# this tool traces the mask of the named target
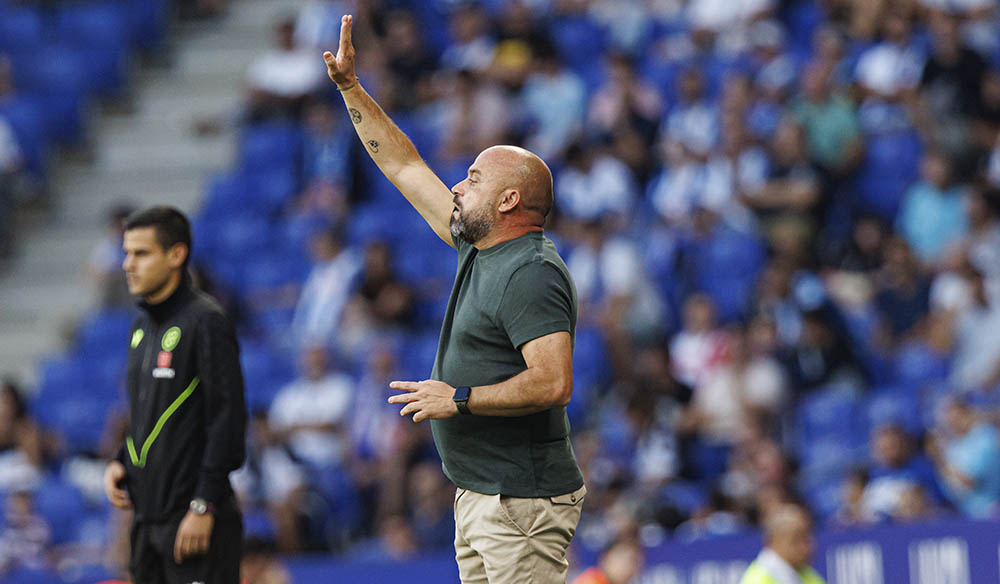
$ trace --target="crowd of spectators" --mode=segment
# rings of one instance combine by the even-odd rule
[[[576,279],[580,308],[571,417],[575,450],[590,491],[575,546],[604,551],[602,567],[625,576],[643,546],[754,531],[770,508],[803,501],[827,529],[958,516],[987,519],[1000,513],[1000,122],[1000,13],[992,0],[658,1],[517,0],[435,2],[318,0],[277,24],[278,45],[249,66],[240,164],[211,185],[194,227],[198,272],[238,320],[252,415],[248,463],[234,478],[251,534],[285,552],[328,550],[366,557],[401,558],[452,545],[451,488],[441,473],[427,424],[413,425],[385,403],[388,381],[428,376],[455,260],[378,172],[356,140],[348,114],[323,77],[321,50],[335,47],[340,15],[353,13],[360,79],[449,185],[461,179],[475,154],[493,143],[523,144],[542,155],[555,172],[556,208],[546,227]],[[0,438],[0,485],[12,474],[28,485],[54,463],[31,451],[33,429]],[[8,416],[34,426],[13,397]],[[20,521],[37,539],[46,535],[35,523]]]

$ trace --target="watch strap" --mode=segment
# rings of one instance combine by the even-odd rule
[[[459,413],[462,415],[471,415],[471,412],[468,407],[468,403],[467,403],[471,393],[471,386],[461,386],[456,389],[454,400]]]

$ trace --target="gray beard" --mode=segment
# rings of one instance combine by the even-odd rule
[[[474,244],[484,238],[490,231],[493,227],[494,221],[484,213],[477,215],[466,215],[460,211],[457,220],[452,214],[450,224],[450,231],[453,237],[459,238],[470,244]]]

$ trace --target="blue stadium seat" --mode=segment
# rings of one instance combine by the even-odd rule
[[[220,217],[213,217],[203,208],[201,212],[191,220],[193,244],[192,257],[198,264],[209,264],[219,251],[221,244],[219,233],[219,226],[225,220]]]
[[[884,387],[872,391],[866,406],[868,421],[872,428],[884,424],[897,424],[913,437],[923,434],[924,426],[921,411],[921,400],[915,390],[908,390],[903,387]]]
[[[842,487],[839,480],[827,480],[805,489],[805,498],[811,511],[817,515],[821,522],[832,518],[835,514],[841,503],[842,493],[841,495]]]
[[[294,336],[294,331],[290,329],[294,320],[295,307],[275,307],[251,311],[248,319],[252,330],[270,343],[276,346],[287,347],[294,346],[298,340]]]
[[[347,226],[347,242],[352,245],[361,247],[375,240],[392,241],[401,234],[397,224],[393,219],[393,213],[388,211],[387,207],[377,204],[367,204],[355,208],[351,214],[351,219]]]
[[[218,236],[219,252],[221,258],[241,261],[253,254],[262,253],[271,249],[272,231],[271,222],[265,218],[253,215],[235,215],[220,223]]]
[[[37,512],[48,521],[52,529],[52,543],[56,545],[73,541],[76,534],[77,528],[87,514],[87,508],[85,500],[81,492],[75,487],[53,476],[47,476],[41,488],[36,492],[34,501]]]
[[[248,196],[247,191],[249,187],[246,183],[245,175],[236,171],[227,173],[219,173],[212,177],[201,209],[199,218],[214,220],[224,220],[232,214],[237,213],[247,205]],[[198,239],[199,244],[203,243]]]
[[[275,542],[276,530],[270,515],[270,514],[263,510],[250,508],[243,510],[243,516],[244,530],[246,539],[257,539],[268,542]]]
[[[79,384],[81,379],[86,380],[90,378],[88,374],[92,371],[90,365],[84,358],[71,355],[64,355],[45,359],[40,366],[40,382],[38,390],[38,395],[47,395],[51,399],[58,399],[75,386]]]
[[[867,440],[867,428],[863,423],[863,416],[861,416],[861,401],[849,387],[829,386],[817,390],[802,399],[796,410],[795,420],[800,439],[810,445],[823,439],[852,437],[856,439]]]
[[[245,177],[248,187],[248,202],[263,213],[271,215],[279,213],[283,207],[291,201],[297,193],[296,175],[291,169],[279,169],[247,172]]]
[[[811,482],[825,482],[845,475],[847,471],[864,457],[859,455],[859,451],[846,443],[843,436],[832,435],[822,439],[810,441],[802,452],[800,461],[801,465],[800,472],[804,481]]]
[[[0,584],[64,584],[61,578],[51,569],[39,569],[23,567],[19,566],[10,571],[0,576]]]
[[[143,51],[152,51],[162,48],[166,33],[168,17],[168,0],[131,0],[129,12],[130,26],[132,33],[132,44]]]
[[[62,436],[69,452],[97,452],[105,416],[123,397],[121,381],[124,370],[124,357],[112,358],[92,356],[72,352],[62,356],[46,360],[41,367],[41,383],[31,403],[33,414],[43,427]],[[123,356],[128,343],[126,339],[120,345]]]
[[[35,50],[9,53],[13,68],[14,82],[20,93],[38,105],[46,116],[46,135],[64,145],[77,144],[83,135],[83,110],[93,79],[93,72],[87,56],[66,46],[49,44]]]
[[[407,336],[404,342],[405,349],[400,352],[400,362],[399,366],[401,373],[407,379],[425,379],[429,377],[433,366],[438,344],[438,336],[437,331],[427,331]]]
[[[104,2],[62,4],[56,16],[56,33],[60,41],[87,58],[88,72],[91,76],[89,88],[102,96],[119,96],[125,88],[127,51],[132,37],[128,12],[129,6],[121,2]]]
[[[823,22],[826,18],[822,7],[816,3],[810,2],[796,2],[788,6],[784,15],[785,27],[789,34],[789,39],[794,48],[799,49],[811,50],[815,31]]]
[[[291,170],[296,167],[301,147],[301,130],[296,124],[277,122],[266,122],[246,128],[241,136],[239,152],[241,168],[248,170]]]
[[[602,62],[606,46],[606,35],[604,30],[592,20],[583,16],[565,16],[551,21],[549,32],[562,59],[573,69],[582,74]]]
[[[130,8],[127,3],[112,1],[93,2],[60,4],[55,21],[57,38],[69,44],[81,48],[104,48],[123,51],[127,48],[131,35],[130,22],[128,15]]]
[[[901,201],[906,189],[917,179],[922,147],[917,132],[912,131],[886,133],[867,136],[865,156],[857,177],[858,211],[875,214],[891,224],[895,219]]]
[[[249,409],[264,409],[268,408],[279,390],[295,377],[292,363],[281,359],[265,345],[250,339],[241,339],[241,353],[240,357],[246,389],[246,395]]]
[[[290,261],[282,254],[272,252],[258,255],[248,259],[244,264],[243,274],[238,291],[244,294],[251,294],[263,292],[288,284],[301,284],[309,274],[302,271],[303,264]]]
[[[85,136],[86,126],[83,112],[89,97],[83,92],[65,91],[33,91],[27,94],[31,101],[38,104],[45,114],[46,123],[45,127],[47,139],[65,146],[73,146],[79,144]]]
[[[114,309],[90,314],[79,324],[76,335],[76,351],[83,356],[92,356],[100,358],[107,356],[124,355],[127,349],[128,333],[134,320],[137,315],[137,311],[130,309]]]
[[[0,6],[0,52],[13,51],[18,50],[22,51],[38,49],[45,41],[45,30],[44,21],[38,8],[29,4],[21,4],[9,6]]]
[[[682,480],[674,480],[665,485],[660,491],[658,495],[658,499],[661,505],[673,507],[686,514],[691,514],[707,502],[708,494],[701,485]]]
[[[72,394],[56,402],[46,402],[43,407],[36,400],[35,408],[40,424],[63,437],[67,453],[98,453],[103,426],[103,421],[114,404],[113,400],[91,391],[92,386],[74,386]]]
[[[395,255],[394,264],[395,271],[404,282],[409,282],[418,286],[430,282],[449,288],[454,279],[457,262],[455,251],[440,239],[414,211],[412,216],[407,217],[408,221],[397,223],[399,235],[411,237],[396,242],[393,247]]]
[[[573,359],[573,380],[574,386],[572,399],[567,407],[567,412],[572,423],[582,423],[593,407],[601,391],[611,379],[611,368],[607,355],[607,346],[600,330],[592,327],[583,327],[576,330]]]
[[[0,102],[0,117],[6,120],[10,124],[26,162],[28,171],[37,177],[44,177],[46,173],[46,163],[50,142],[48,138],[46,114],[38,103],[22,96]]]
[[[277,235],[282,251],[291,259],[308,263],[309,251],[308,243],[311,237],[330,228],[330,219],[318,212],[313,213],[297,213],[283,219],[279,226]]]
[[[665,96],[671,93],[676,85],[676,80],[682,68],[679,64],[672,62],[665,62],[656,58],[655,56],[648,56],[638,63],[638,73],[640,77],[655,85]]]
[[[296,179],[292,168],[264,168],[250,170],[237,170],[226,173],[219,173],[212,179],[201,212],[203,218],[223,220],[237,214],[247,215],[274,216],[296,195]]]
[[[912,343],[902,346],[895,355],[895,377],[900,385],[918,390],[930,384],[946,380],[950,372],[949,356],[932,351],[922,343]]]
[[[758,273],[764,262],[764,251],[759,241],[747,235],[725,228],[719,228],[712,235],[702,240],[692,242],[685,263],[692,271],[694,289],[710,296],[716,305],[720,321],[729,322],[744,317],[746,313],[748,300],[752,295]]]

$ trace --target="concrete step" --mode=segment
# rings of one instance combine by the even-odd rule
[[[201,200],[208,177],[180,173],[174,176],[159,180],[149,180],[142,183],[124,180],[109,182],[105,190],[76,198],[68,197],[64,198],[56,216],[57,224],[72,227],[82,225],[102,226],[107,209],[120,204],[128,204],[139,206],[155,203],[172,205],[187,211],[196,209]]]
[[[96,152],[91,164],[63,161],[54,169],[52,179],[55,212],[32,233],[26,234],[19,259],[9,265],[0,279],[0,375],[15,374],[31,388],[40,356],[60,348],[64,328],[96,304],[97,292],[85,276],[91,251],[103,235],[105,211],[113,205],[127,201],[139,206],[168,203],[192,214],[199,203],[209,177],[231,165],[236,143],[232,129],[210,137],[196,137],[191,131],[193,123],[204,118],[235,118],[239,113],[245,90],[245,73],[252,60],[273,46],[273,24],[278,16],[296,13],[308,0],[234,0],[226,17],[218,21],[180,24],[173,28],[168,67],[133,72],[130,84],[133,108],[127,113],[106,113],[90,123]]]

